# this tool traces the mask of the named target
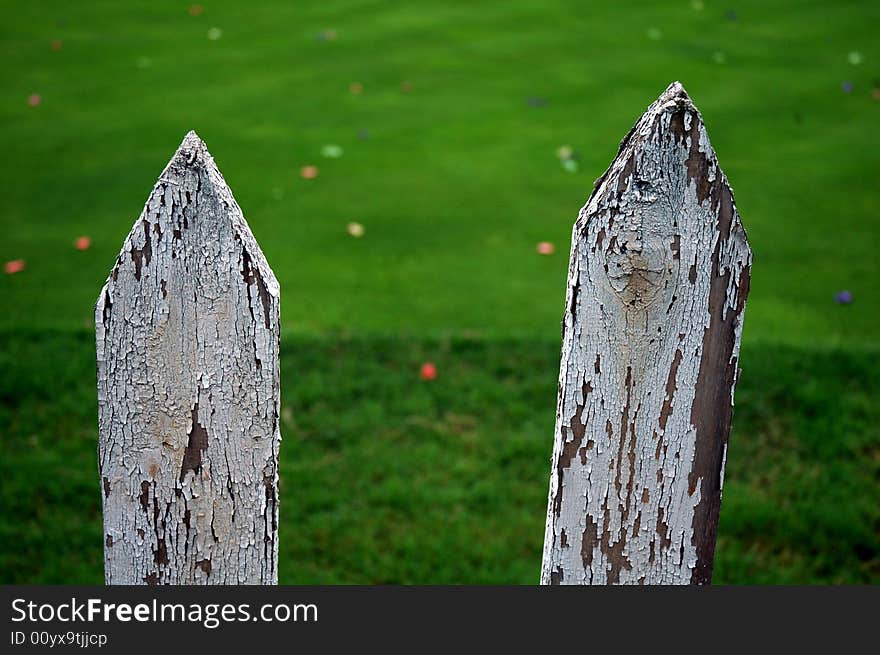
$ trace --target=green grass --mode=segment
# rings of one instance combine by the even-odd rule
[[[697,12],[687,2],[574,3],[531,0],[418,3],[350,0],[333,2],[205,2],[201,16],[188,16],[186,2],[17,3],[0,26],[0,150],[0,194],[3,198],[0,260],[25,258],[30,269],[14,279],[0,278],[0,323],[80,328],[149,189],[187,130],[195,128],[205,140],[234,191],[284,290],[284,328],[314,334],[333,329],[421,335],[453,330],[550,338],[558,333],[569,234],[578,209],[639,114],[674,78],[682,81],[703,113],[715,148],[734,187],[756,259],[745,338],[828,345],[874,341],[880,298],[874,245],[880,238],[876,194],[880,155],[880,103],[871,97],[872,84],[880,85],[880,4],[873,2],[710,2]],[[581,169],[574,175],[561,169],[554,150],[567,142],[579,152]],[[830,298],[839,289],[850,288],[858,301],[842,315]],[[536,241],[555,241],[559,254],[551,259],[534,255]],[[324,160],[318,151],[327,142],[345,147],[342,159]],[[366,225],[367,237],[355,242],[344,230],[352,219]],[[297,173],[304,163],[322,166],[317,180],[301,180]],[[84,254],[72,249],[78,234],[90,234],[95,246]],[[314,35],[326,28],[337,29],[337,40],[320,43]],[[849,51],[861,52],[864,64],[848,64]],[[347,91],[355,79],[365,87],[357,97]],[[41,106],[26,105],[30,93],[41,93]],[[224,31],[219,41],[205,36],[215,25]],[[545,107],[529,107],[529,96],[546,99]],[[662,32],[658,42],[645,35],[652,26]],[[723,17],[729,5],[737,10],[736,22]],[[855,85],[851,95],[841,91],[845,79]],[[54,38],[64,41],[60,52],[49,48]],[[399,87],[407,79],[414,87],[407,95]]]
[[[706,2],[700,11],[687,1],[614,3],[531,0],[414,3],[362,0],[323,2],[203,2],[203,14],[190,17],[187,2],[104,2],[3,3],[0,80],[0,261],[26,259],[26,271],[0,277],[0,582],[99,582],[101,574],[93,347],[89,334],[94,300],[152,184],[188,129],[196,129],[209,146],[276,273],[283,291],[283,401],[295,419],[283,423],[281,577],[285,582],[536,582],[540,558],[569,236],[574,217],[635,119],[672,79],[680,79],[701,109],[722,166],[731,180],[755,256],[719,538],[717,582],[880,582],[878,509],[880,317],[877,174],[880,169],[880,103],[871,93],[880,83],[880,4],[873,2]],[[565,143],[578,151],[580,171],[564,172],[554,152]],[[437,361],[441,376],[430,385],[414,376],[424,359]],[[342,159],[323,159],[319,149],[329,142],[345,147]],[[298,171],[306,163],[321,166],[317,180],[302,180]],[[360,241],[345,234],[350,220],[367,227]],[[551,258],[534,254],[543,239],[557,244]],[[854,304],[834,305],[833,294],[850,289]],[[80,234],[93,238],[89,251],[72,248]],[[337,30],[333,42],[314,38],[328,27]],[[352,81],[363,83],[362,95],[348,93]]]

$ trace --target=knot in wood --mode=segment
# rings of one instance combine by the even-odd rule
[[[625,222],[609,242],[609,247],[604,253],[607,276],[611,289],[626,309],[645,310],[654,304],[660,297],[675,272],[674,260],[671,245],[673,239],[648,226],[639,218],[634,217]]]

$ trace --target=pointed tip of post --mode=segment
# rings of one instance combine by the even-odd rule
[[[185,136],[183,140],[181,145],[189,143],[192,144],[199,144],[204,145],[204,143],[195,131],[196,130],[189,130]]]
[[[194,130],[190,130],[185,136],[171,160],[170,164],[181,164],[185,167],[189,167],[196,163],[201,163],[211,158],[209,153],[205,144]]]
[[[208,150],[206,145],[194,130],[190,130],[184,137],[160,176],[160,180],[177,179],[200,170],[215,171],[219,175],[212,156]]]
[[[662,107],[671,102],[677,104],[685,103],[692,106],[694,104],[681,82],[677,80],[668,85],[668,86],[658,99],[657,105]]]
[[[673,96],[679,96],[688,97],[687,93],[680,81],[676,80],[669,84],[664,93]]]

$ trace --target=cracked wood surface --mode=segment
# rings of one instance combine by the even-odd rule
[[[617,157],[599,181],[574,225],[564,318],[558,401],[541,580],[542,584],[703,584],[710,583],[745,301],[749,285],[751,254],[727,179],[718,165],[700,115],[681,85],[675,82],[652,104],[621,144]]]
[[[109,584],[277,584],[277,560],[279,412],[279,286],[226,183],[202,141],[191,131],[165,168],[127,238],[97,302],[95,311],[100,442],[99,457],[104,523],[105,580]]]

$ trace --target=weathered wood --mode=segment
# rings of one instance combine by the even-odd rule
[[[667,584],[710,583],[744,309],[749,283],[751,254],[727,179],[718,165],[699,113],[680,84],[675,82],[653,103],[621,144],[617,157],[599,181],[574,225],[564,318],[558,400],[541,584]]]
[[[190,131],[160,177],[128,237],[97,302],[95,313],[100,441],[99,455],[104,517],[105,579],[108,584],[277,584],[277,559],[279,412],[279,286],[228,187],[201,139]]]

